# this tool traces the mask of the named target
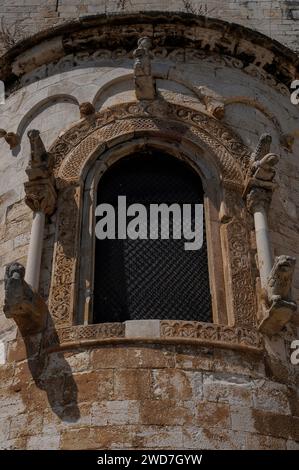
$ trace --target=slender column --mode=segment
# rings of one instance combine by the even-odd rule
[[[38,211],[34,213],[30,239],[28,255],[25,274],[25,280],[31,287],[33,291],[37,292],[39,287],[40,270],[42,253],[44,231],[45,221],[45,213],[42,211]]]
[[[266,287],[268,278],[273,265],[273,260],[271,248],[268,224],[267,213],[271,200],[272,193],[261,188],[254,188],[249,193],[247,197],[247,202],[249,210],[251,211],[254,217],[258,262],[260,274],[260,278],[262,287]]]
[[[28,168],[25,170],[30,180],[25,183],[25,191],[26,195],[25,202],[31,208],[34,213],[25,275],[25,282],[31,287],[34,292],[38,292],[39,284],[40,272],[42,253],[45,222],[45,216],[50,215],[54,212],[56,203],[56,193],[54,185],[54,179],[52,174],[51,159],[47,153],[39,134],[40,131],[32,130],[28,132],[31,148],[31,157]]]

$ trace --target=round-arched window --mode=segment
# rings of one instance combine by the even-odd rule
[[[204,194],[200,177],[184,162],[158,151],[147,150],[121,159],[107,170],[99,181],[97,193],[97,207],[104,204],[112,208],[105,223],[102,218],[101,226],[110,236],[105,239],[96,238],[93,313],[95,323],[145,319],[162,319],[206,321],[212,321],[212,314],[203,205]]]

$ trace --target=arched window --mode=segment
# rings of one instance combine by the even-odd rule
[[[115,227],[117,235],[119,226],[118,221],[119,217],[118,200],[119,196],[125,196],[126,208],[135,203],[142,204],[146,210],[146,217],[142,227],[138,227],[139,233],[148,233],[144,239],[96,239],[95,254],[95,267],[93,297],[93,323],[112,322],[122,322],[127,320],[148,319],[164,319],[212,321],[212,317],[204,217],[196,220],[202,225],[198,228],[195,224],[195,204],[202,205],[204,196],[200,177],[182,161],[158,151],[147,151],[121,159],[105,172],[99,182],[97,192],[97,204],[110,204],[115,210]],[[153,223],[151,208],[153,204],[157,205],[164,204],[176,204],[182,219],[170,217],[169,232],[169,239],[161,239],[161,234],[167,237],[159,216],[159,239],[149,239],[150,223]],[[185,250],[185,243],[189,241],[183,238],[177,239],[175,233],[181,232],[186,234],[188,227],[190,231],[199,230],[203,237],[201,248]],[[191,226],[183,215],[183,207],[191,203]],[[196,238],[200,239],[200,234],[196,232]],[[135,218],[128,217],[127,222]]]

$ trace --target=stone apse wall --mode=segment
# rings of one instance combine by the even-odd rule
[[[69,270],[60,265],[59,237],[61,221],[73,219],[70,207],[65,213],[59,208],[46,222],[39,293],[48,303],[53,325],[44,333],[22,338],[13,320],[0,315],[1,362],[0,369],[0,448],[19,449],[183,448],[188,449],[299,449],[298,368],[290,363],[290,344],[298,335],[296,314],[282,332],[270,338],[257,330],[259,303],[255,282],[258,275],[254,260],[256,253],[252,219],[246,217],[248,233],[248,250],[236,256],[235,266],[227,253],[229,269],[224,282],[228,293],[227,315],[218,312],[214,325],[188,322],[159,324],[159,332],[130,333],[128,325],[78,326],[70,294],[77,279],[66,280]],[[13,149],[2,139],[0,150],[0,221],[1,306],[4,302],[4,273],[6,264],[16,260],[26,265],[33,213],[24,202],[24,185],[30,150],[27,130],[38,129],[47,150],[51,149],[57,160],[56,175],[62,195],[66,184],[73,184],[82,161],[102,146],[109,150],[117,140],[126,144],[150,130],[157,140],[155,116],[187,126],[191,141],[205,152],[211,135],[219,137],[219,167],[223,164],[228,192],[241,189],[242,157],[245,164],[263,132],[271,133],[273,141],[271,150],[281,156],[277,169],[276,186],[269,214],[273,254],[298,256],[298,195],[299,109],[290,102],[289,84],[298,74],[295,55],[261,36],[221,22],[200,22],[190,27],[191,17],[176,16],[167,20],[139,14],[111,25],[97,19],[58,31],[49,38],[39,36],[19,50],[12,49],[2,60],[1,73],[7,84],[8,97],[1,109],[1,128],[21,136],[21,143]],[[223,10],[210,14],[252,27],[257,14],[265,16],[259,27],[264,32],[293,48],[296,38],[296,7],[286,16],[287,2],[255,2],[258,8],[247,11],[242,2],[221,2]],[[133,51],[140,35],[153,37],[152,68],[160,98],[152,109],[137,108],[133,78]],[[57,2],[45,2],[44,7],[30,3],[29,30],[44,28],[95,10],[90,2],[74,2]],[[92,102],[96,113],[95,125],[80,113],[79,104]],[[293,296],[299,300],[299,268],[297,264],[293,285]],[[67,260],[74,264],[81,255],[76,244]],[[169,137],[177,139],[179,151],[184,152],[184,143],[171,127]],[[176,30],[181,39],[170,47],[164,37],[171,37]],[[15,16],[19,2],[10,15],[11,1],[4,14],[8,21]],[[241,286],[241,296],[234,292],[230,276]],[[167,2],[165,9],[179,9],[179,2]],[[98,2],[106,12],[114,2]],[[74,233],[68,222],[61,232]],[[232,247],[244,246],[237,237]],[[136,2],[129,2],[133,11]],[[150,1],[153,10],[159,7]],[[235,165],[229,158],[241,162]]]

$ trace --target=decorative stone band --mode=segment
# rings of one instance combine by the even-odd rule
[[[54,330],[46,332],[43,344],[43,350],[51,351],[105,343],[122,342],[151,342],[190,343],[234,349],[243,349],[257,351],[263,351],[263,337],[256,329],[240,327],[230,327],[223,325],[192,321],[162,320],[141,320],[137,321],[128,321],[124,323],[107,323],[92,325],[64,327]]]

